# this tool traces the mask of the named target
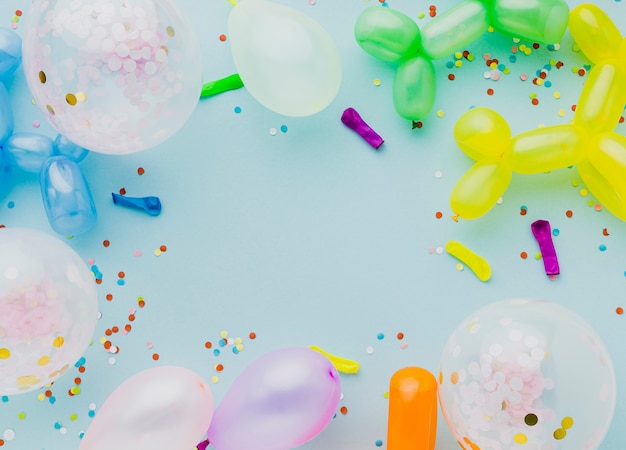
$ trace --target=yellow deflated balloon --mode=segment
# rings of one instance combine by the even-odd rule
[[[588,140],[582,130],[572,125],[557,125],[532,130],[519,134],[513,138],[510,151],[505,156],[505,161],[514,172],[524,174],[547,172],[567,167],[578,163],[585,155],[585,149],[588,145]]]
[[[600,133],[613,130],[618,122],[626,103],[626,73],[617,59],[610,59],[596,65],[591,71],[579,99],[574,116],[574,124],[586,130],[591,134]]]
[[[488,108],[478,107],[468,111],[461,116],[454,127],[454,136],[457,143],[466,155],[476,161],[486,158],[501,158],[509,148],[511,140],[511,131],[509,126],[505,119],[498,113]]]
[[[511,182],[512,176],[511,170],[506,166],[502,160],[482,160],[474,164],[459,180],[451,193],[450,202],[451,209],[461,218],[470,220],[480,217],[491,209],[503,194]]]
[[[569,27],[571,34],[578,45],[588,58],[594,63],[598,63],[607,58],[613,58],[617,56],[618,51],[622,37],[620,32],[608,15],[596,5],[587,3],[578,6],[572,10],[570,14]]]

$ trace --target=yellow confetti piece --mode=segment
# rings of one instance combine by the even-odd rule
[[[443,110],[438,110],[437,113],[437,117],[441,118],[444,117],[445,113]]]
[[[226,339],[228,336],[228,331],[224,330],[220,332],[220,336],[222,339]]]
[[[331,361],[331,362],[339,372],[350,374],[354,374],[358,373],[359,369],[359,363],[356,361],[336,356],[328,353],[316,346],[310,346],[309,348],[323,355]]]
[[[478,255],[457,241],[449,241],[446,245],[446,251],[452,256],[459,260],[472,270],[479,280],[484,281],[488,281],[491,277],[491,268],[488,262],[482,257]]]
[[[565,438],[567,433],[566,434],[566,430],[562,428],[559,428],[554,431],[553,435],[556,440],[560,440]]]
[[[560,99],[561,97],[561,93],[559,91],[555,91],[553,95],[554,98],[556,99]]]
[[[588,194],[588,193],[587,189],[584,189],[584,188],[580,190],[580,194],[582,197],[586,197]]]
[[[520,444],[526,444],[528,441],[528,439],[526,435],[522,433],[518,433],[514,435],[513,439],[515,443]]]
[[[53,346],[56,348],[58,348],[62,347],[64,343],[64,338],[61,336],[59,336],[55,338],[53,342]]]
[[[376,86],[380,86],[381,84],[381,80],[378,78],[377,78],[373,80],[373,84]]]
[[[41,381],[34,375],[24,375],[26,376],[21,376],[17,378],[16,382],[19,387],[30,387],[35,385],[39,383]]]
[[[219,377],[217,376],[212,376],[211,379],[212,383],[217,384],[219,381]]]
[[[457,60],[456,62],[455,60],[454,66],[458,68],[462,67],[463,63],[463,61],[461,60]]]
[[[0,348],[0,359],[7,359],[10,357],[11,353],[7,348]]]
[[[564,109],[560,109],[558,110],[558,114],[560,117],[564,117],[566,113]]]
[[[564,417],[561,422],[562,428],[566,429],[566,430],[572,427],[574,423],[574,422],[573,418],[569,417]]]
[[[50,357],[46,355],[47,356],[41,356],[43,357],[39,358],[38,363],[39,366],[44,366],[50,363]]]

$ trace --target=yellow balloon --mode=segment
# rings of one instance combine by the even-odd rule
[[[451,194],[450,201],[451,209],[461,218],[470,220],[482,216],[492,208],[508,187],[512,178],[512,171],[500,160],[483,160],[474,164],[458,181]]]
[[[478,107],[469,110],[462,115],[457,122],[454,128],[454,136],[458,145],[466,155],[476,161],[486,158],[501,158],[510,147],[511,143],[511,131],[509,126],[505,119],[496,112],[490,109],[482,107]]]
[[[513,138],[510,152],[506,154],[504,160],[513,171],[522,174],[529,174],[546,172],[563,168],[576,164],[584,157],[584,152],[588,145],[588,139],[583,131],[572,125],[558,125],[531,130],[520,134]]]
[[[577,165],[580,177],[587,187],[593,194],[601,204],[613,214],[620,219],[626,221],[626,204],[623,197],[614,189],[610,181],[606,178],[587,160],[583,160]]]
[[[588,131],[590,135],[613,130],[617,124],[626,104],[626,73],[617,59],[610,59],[596,65],[591,71],[580,96],[574,116],[574,124]]]
[[[589,161],[606,179],[610,181],[616,191],[626,194],[626,137],[615,133],[606,133],[594,137],[591,144],[592,151],[589,154]]]
[[[575,41],[588,58],[594,63],[598,63],[607,58],[613,58],[617,56],[622,37],[620,32],[608,15],[601,9],[597,6],[593,4],[582,4],[573,9],[570,14],[569,29]]]

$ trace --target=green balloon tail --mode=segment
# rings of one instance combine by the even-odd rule
[[[206,83],[203,85],[201,93],[200,98],[204,98],[216,95],[222,93],[226,91],[239,89],[244,86],[244,85],[239,75],[235,73],[231,75],[224,78]]]

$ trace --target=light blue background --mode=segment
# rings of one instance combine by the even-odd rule
[[[353,24],[360,12],[378,1],[348,0],[275,0],[305,12],[325,27],[336,43],[344,65],[343,82],[337,98],[326,110],[312,117],[296,119],[280,116],[259,105],[244,89],[201,101],[188,124],[173,138],[153,150],[126,157],[91,154],[81,165],[97,203],[99,222],[90,232],[67,241],[85,260],[92,257],[104,277],[99,292],[102,316],[87,358],[80,396],[67,396],[77,372],[75,368],[52,387],[57,403],[39,402],[36,393],[15,396],[0,405],[0,434],[11,428],[17,436],[3,447],[12,450],[77,450],[80,432],[89,426],[89,404],[101,405],[110,392],[130,375],[160,363],[192,368],[208,380],[219,374],[219,382],[211,385],[218,404],[237,374],[255,358],[278,347],[317,345],[332,353],[360,361],[360,374],[342,377],[346,415],[338,414],[326,430],[303,448],[333,450],[376,448],[376,440],[386,441],[387,401],[383,396],[393,371],[408,365],[420,365],[436,373],[443,347],[453,330],[469,313],[490,302],[517,297],[543,298],[567,306],[586,319],[604,341],[613,359],[618,385],[618,408],[602,450],[626,447],[626,358],[626,317],[615,313],[616,306],[625,306],[626,225],[605,211],[596,212],[571,184],[578,177],[574,168],[536,176],[515,176],[503,202],[480,220],[454,222],[448,203],[450,190],[472,163],[455,146],[451,132],[458,117],[472,105],[493,107],[510,122],[514,134],[546,124],[568,123],[585,79],[570,70],[587,62],[582,54],[573,52],[569,31],[557,52],[542,48],[510,64],[512,39],[493,32],[468,47],[477,59],[451,71],[444,66],[449,59],[436,61],[438,88],[435,108],[418,130],[396,115],[390,99],[394,69],[364,53],[353,40]],[[231,6],[224,0],[178,0],[196,28],[203,47],[205,81],[235,73],[228,41],[220,42]],[[36,177],[22,174],[0,205],[0,222],[8,226],[28,226],[52,233],[44,215]],[[538,250],[529,225],[541,217],[561,231],[555,242],[563,274],[551,282],[534,256]],[[493,268],[493,279],[483,284],[468,269],[457,271],[454,257],[428,253],[452,239],[460,241],[486,258]],[[33,120],[46,121],[31,101],[22,72],[8,82],[18,131],[32,131]],[[124,187],[130,196],[159,195],[165,208],[158,219],[112,205],[110,194]],[[386,140],[380,151],[375,151],[338,120],[346,107],[354,107]],[[107,355],[99,342],[107,327],[123,325],[138,296],[147,299],[129,335],[112,337],[121,352]],[[227,345],[219,358],[203,346],[207,340],[217,345],[222,330],[243,339],[245,349],[236,356]],[[428,22],[428,1],[390,0],[388,4],[424,24]],[[520,81],[521,72],[533,77],[551,58],[565,62],[563,69],[550,71],[551,89]],[[23,30],[30,0],[5,0],[0,3],[0,25],[9,26],[16,9],[25,10],[16,30]],[[489,53],[512,69],[497,82],[485,79],[483,53]],[[597,2],[626,33],[626,4],[603,0]],[[440,417],[437,449],[458,447]],[[457,1],[437,1],[439,14],[454,6]],[[158,258],[152,252],[164,243],[169,249]],[[541,104],[532,107],[529,94],[536,91]],[[44,123],[39,131],[54,137],[54,130]],[[125,285],[117,285],[118,271],[126,272]],[[406,350],[394,336],[403,331]],[[214,372],[216,363],[225,365],[222,374]],[[528,207],[528,215],[519,215],[521,205]],[[158,363],[151,359],[153,351],[161,354]],[[252,330],[259,336],[253,341],[247,337]],[[586,389],[586,379],[580,377],[580,389]],[[623,135],[626,124],[616,128]]]

